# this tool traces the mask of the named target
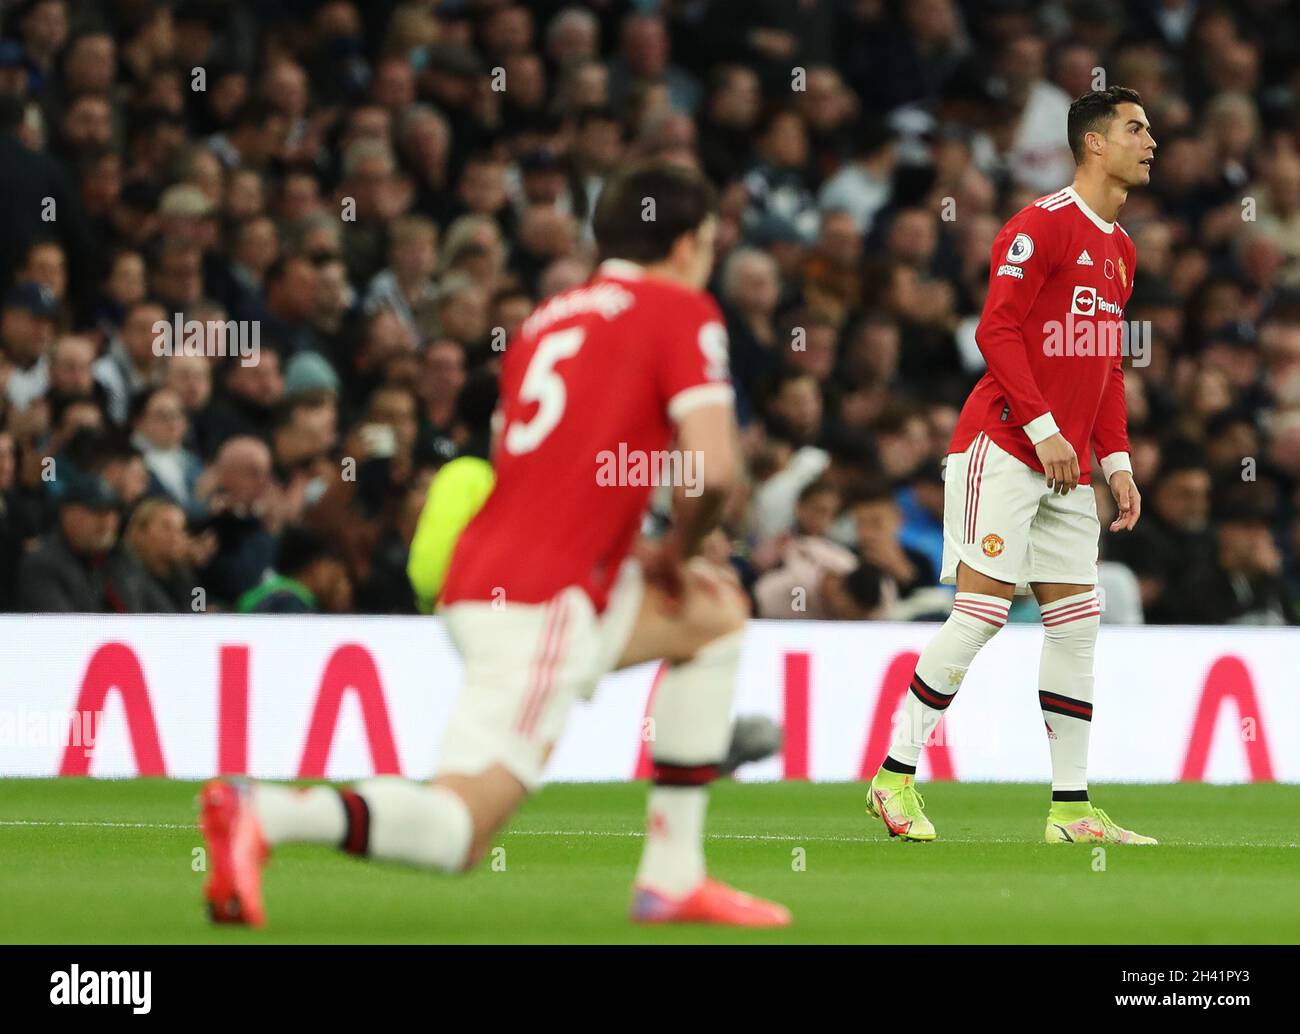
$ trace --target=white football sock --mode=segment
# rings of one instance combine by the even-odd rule
[[[656,786],[651,787],[647,800],[647,828],[645,842],[636,882],[640,886],[648,886],[670,897],[680,897],[698,886],[705,879],[706,865],[703,847],[703,834],[709,794],[706,786]]]
[[[922,749],[955,696],[975,655],[1006,623],[1011,601],[996,596],[958,592],[949,618],[922,651],[893,732],[888,757],[900,764],[915,769]]]
[[[462,871],[470,849],[473,831],[472,817],[463,799],[447,787],[415,782],[394,776],[382,776],[356,783],[355,793],[365,804],[368,832],[361,852],[373,858],[455,873]]]
[[[270,845],[295,842],[339,845],[342,841],[346,828],[346,812],[337,790],[328,786],[316,786],[300,789],[268,783],[258,783],[253,787],[252,804],[266,839]]]
[[[1094,589],[1049,604],[1041,608],[1044,631],[1039,678],[1039,695],[1051,753],[1053,791],[1087,791],[1087,760],[1093,707],[1095,647],[1100,623],[1100,602]]]
[[[649,791],[647,805],[647,835],[636,883],[677,898],[697,887],[706,875],[703,838],[709,783],[716,775],[716,769],[726,755],[732,729],[731,710],[744,631],[735,631],[706,644],[691,661],[671,666],[660,681],[652,711],[654,738],[651,754],[655,763],[655,784]]]

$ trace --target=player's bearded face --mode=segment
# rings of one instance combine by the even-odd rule
[[[1149,183],[1156,145],[1150,133],[1149,126],[1144,110],[1140,105],[1125,103],[1115,107],[1115,117],[1111,120],[1106,135],[1106,167],[1109,174],[1129,187],[1142,186]]]

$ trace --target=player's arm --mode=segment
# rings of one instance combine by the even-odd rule
[[[1013,419],[1020,424],[1039,455],[1050,486],[1067,492],[1078,484],[1079,476],[1078,458],[1062,434],[1035,380],[1028,359],[1028,348],[1036,347],[1042,336],[1033,328],[1026,334],[1027,317],[1057,263],[1055,234],[1045,211],[1031,208],[1006,225],[996,239],[991,254],[989,290],[975,337],[990,373],[1006,399]]]
[[[684,457],[690,457],[692,483],[675,486],[673,496],[674,527],[682,556],[689,557],[698,553],[702,541],[718,524],[724,504],[735,483],[737,459],[735,416],[731,401],[704,403],[684,413],[678,423],[677,445]]]
[[[672,528],[643,559],[646,580],[662,589],[670,606],[674,606],[682,600],[687,560],[699,556],[704,539],[718,526],[728,496],[736,480],[738,433],[728,384],[726,400],[706,389],[681,396],[682,401],[707,399],[676,418],[677,430],[675,445],[683,460],[681,470],[691,473],[672,489]]]
[[[667,317],[662,348],[656,352],[655,371],[660,397],[676,433],[676,446],[682,457],[683,484],[676,485],[673,494],[673,529],[664,540],[653,568],[646,576],[660,582],[673,597],[680,588],[683,560],[697,554],[703,540],[716,525],[737,473],[737,431],[734,412],[734,393],[729,376],[727,335],[715,302],[701,294],[697,304],[684,305]]]
[[[1116,356],[1100,404],[1091,439],[1092,448],[1100,463],[1104,476],[1117,504],[1118,516],[1110,526],[1110,531],[1131,530],[1140,518],[1141,498],[1133,478],[1127,429],[1126,396],[1121,356]]]
[[[1127,429],[1126,395],[1121,356],[1117,356],[1102,397],[1092,436],[1091,444],[1117,505],[1118,515],[1110,526],[1110,531],[1131,530],[1136,524],[1141,514],[1141,497],[1133,478]],[[1127,234],[1120,228],[1127,252],[1128,280],[1125,307],[1131,299],[1136,275],[1136,250]]]

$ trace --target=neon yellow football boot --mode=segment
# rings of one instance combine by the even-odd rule
[[[866,804],[868,814],[881,819],[890,836],[918,842],[934,841],[937,835],[934,827],[923,811],[924,801],[916,788],[914,776],[896,773],[881,769],[871,781]]]
[[[1154,845],[1159,842],[1155,839],[1123,828],[1113,821],[1106,812],[1085,802],[1064,807],[1060,804],[1054,804],[1049,814],[1045,831],[1045,841],[1050,844],[1067,843],[1112,844],[1135,844]]]

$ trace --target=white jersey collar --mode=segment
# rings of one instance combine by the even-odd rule
[[[1105,221],[1088,206],[1071,185],[1064,190],[1072,199],[1085,216],[1104,233],[1112,234],[1116,223]]]
[[[625,279],[638,279],[644,277],[644,266],[628,260],[615,258],[603,261],[598,268],[598,272],[603,275]]]

